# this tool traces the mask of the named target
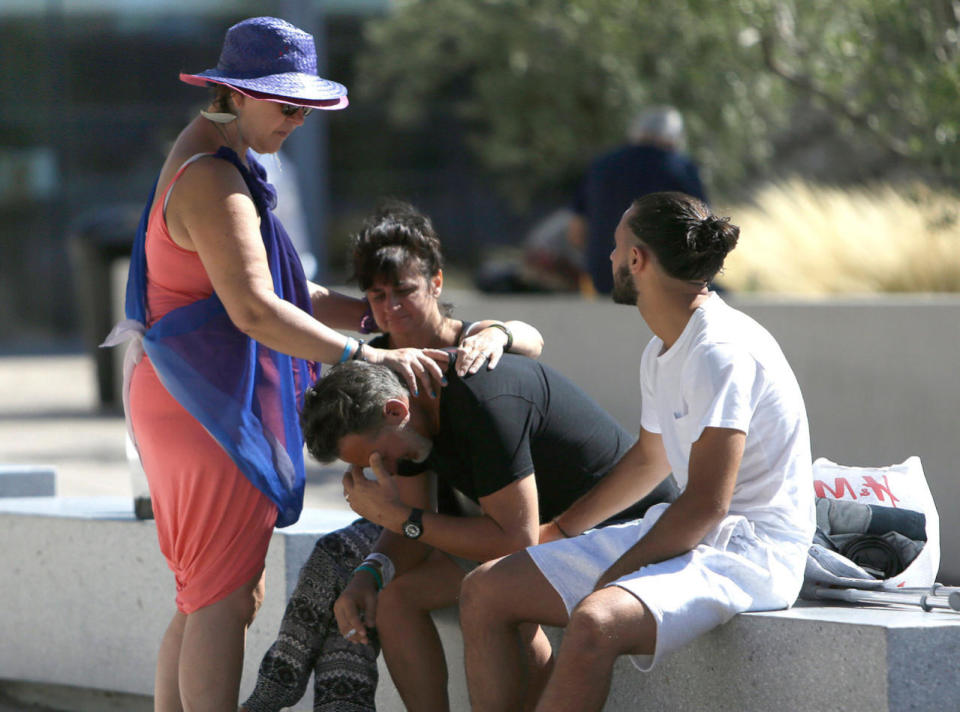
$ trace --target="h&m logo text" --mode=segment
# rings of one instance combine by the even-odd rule
[[[894,496],[889,486],[887,476],[882,475],[882,483],[877,481],[872,475],[865,475],[862,479],[862,483],[859,490],[859,496],[845,476],[834,478],[834,486],[830,487],[827,483],[821,480],[814,480],[814,486],[816,497],[829,497],[835,499],[844,499],[844,493],[849,493],[849,499],[855,500],[861,497],[868,497],[872,494],[881,503],[885,502],[885,498],[889,499],[889,506],[896,507],[899,499]]]

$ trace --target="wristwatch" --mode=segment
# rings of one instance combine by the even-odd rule
[[[422,518],[423,510],[419,508],[413,508],[407,520],[402,525],[401,531],[404,537],[412,539],[417,539],[422,535],[423,531]]]

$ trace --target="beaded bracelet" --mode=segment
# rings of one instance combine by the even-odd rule
[[[387,556],[379,552],[370,552],[362,563],[368,563],[372,565],[379,565],[382,574],[384,587],[391,582],[395,575],[395,568],[391,559]]]
[[[377,589],[379,591],[383,589],[383,580],[379,571],[373,566],[367,563],[363,563],[355,569],[354,573],[365,571],[369,572],[374,578]]]
[[[357,339],[357,347],[352,356],[351,355],[351,360],[358,360],[362,361],[364,360],[361,353],[363,347],[366,342],[362,339]]]

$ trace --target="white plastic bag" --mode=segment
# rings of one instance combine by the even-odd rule
[[[927,587],[935,583],[940,561],[939,517],[918,456],[912,456],[900,464],[874,468],[843,466],[824,458],[818,458],[813,464],[815,496],[883,506],[902,508],[921,512],[925,515],[927,542],[917,557],[903,572],[883,582],[887,586]]]

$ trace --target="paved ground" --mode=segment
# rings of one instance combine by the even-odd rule
[[[29,357],[0,357],[0,464],[50,464],[55,466],[57,475],[57,494],[61,496],[94,496],[98,495],[133,496],[133,486],[124,446],[125,424],[120,413],[101,412],[97,404],[94,366],[91,358],[80,355]],[[123,699],[117,696],[89,696],[73,690],[45,688],[3,681],[0,670],[0,712],[139,712],[143,700]],[[325,468],[309,465],[305,506],[344,507],[339,480],[343,467]]]

